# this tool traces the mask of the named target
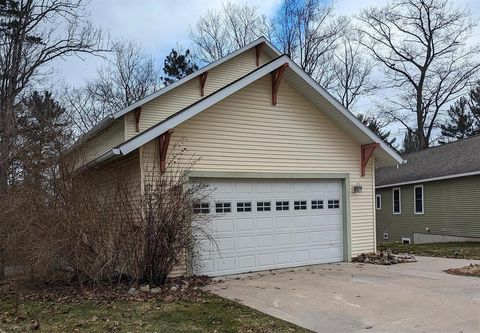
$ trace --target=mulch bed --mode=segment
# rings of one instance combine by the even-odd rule
[[[450,274],[466,276],[480,277],[480,264],[471,264],[469,265],[464,267],[456,268],[449,269],[444,272],[446,272]]]
[[[373,264],[378,265],[390,265],[403,263],[416,262],[416,258],[412,255],[408,254],[395,254],[391,251],[381,251],[377,253],[363,253],[357,256],[352,258],[352,262],[356,262]]]
[[[106,303],[119,300],[136,301],[141,301],[158,300],[168,302],[183,300],[190,300],[202,302],[204,293],[200,288],[206,285],[210,282],[210,278],[203,276],[195,276],[191,277],[182,277],[170,279],[166,285],[158,287],[150,286],[146,285],[134,286],[123,284],[113,286],[109,285],[84,286],[80,287],[78,283],[67,283],[63,282],[47,283],[37,282],[15,281],[7,282],[0,285],[0,299],[34,300],[53,301],[60,303],[64,303],[75,302],[83,300],[97,301]]]

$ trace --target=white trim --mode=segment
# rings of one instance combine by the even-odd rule
[[[375,197],[375,209],[377,210],[381,210],[382,208],[382,198],[381,194],[376,194]],[[379,199],[379,205],[377,205],[377,199]]]
[[[476,175],[480,175],[480,171],[472,171],[474,172],[469,172],[449,175],[422,179],[409,181],[402,182],[376,186],[376,189],[378,189],[396,186],[408,185],[418,183],[422,183],[448,179],[455,178],[470,176]]]
[[[417,215],[423,215],[424,213],[425,208],[424,205],[424,189],[423,185],[415,185],[413,188],[413,192],[414,210],[414,214]],[[421,197],[422,203],[422,210],[421,212],[417,212],[416,201],[416,190],[417,188],[421,188],[422,190],[422,199]]]
[[[402,206],[401,193],[401,189],[400,187],[396,187],[392,189],[392,213],[395,215],[400,215],[402,211]],[[394,194],[397,189],[399,193],[399,211],[397,212],[395,212],[395,201]]]

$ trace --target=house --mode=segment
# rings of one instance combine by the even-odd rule
[[[121,164],[128,166],[130,181],[139,188],[145,186],[143,175],[148,168],[164,173],[169,158],[175,154],[173,142],[184,138],[183,149],[189,154],[200,157],[189,176],[192,181],[202,180],[216,189],[209,201],[202,204],[202,213],[215,213],[213,237],[220,251],[205,246],[197,273],[207,274],[212,276],[321,263],[348,261],[352,255],[375,250],[375,225],[374,188],[375,168],[395,165],[402,162],[402,158],[366,127],[285,55],[276,50],[264,37],[252,43],[176,82],[103,120],[78,145],[83,153],[75,167],[100,169]]]
[[[398,167],[388,167],[378,169],[376,175],[376,193],[377,239],[381,241],[396,241],[406,243],[421,243],[451,241],[480,241],[480,135],[403,156],[408,162]]]

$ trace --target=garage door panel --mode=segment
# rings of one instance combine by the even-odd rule
[[[224,275],[251,271],[338,261],[343,260],[343,232],[341,208],[328,208],[328,200],[338,200],[341,206],[341,181],[335,180],[217,180],[209,182],[214,189],[210,203],[213,230],[211,234],[217,244],[207,240],[202,241],[199,248],[203,259],[201,267],[196,273],[212,275]],[[215,203],[230,203],[231,210],[221,213],[215,213]],[[257,202],[270,202],[270,210],[257,211]],[[276,201],[288,201],[287,210],[277,210]],[[323,201],[323,207],[312,208],[312,200]],[[245,207],[245,203],[252,203]]]
[[[255,230],[258,231],[269,231],[269,232],[273,231],[273,217],[261,217],[255,219]]]
[[[276,230],[290,228],[292,227],[292,220],[290,216],[285,216],[277,216],[274,221]]]

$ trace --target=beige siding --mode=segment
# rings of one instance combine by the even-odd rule
[[[169,116],[196,102],[201,99],[199,78],[195,78],[147,103],[142,108],[140,122],[140,132],[141,132],[155,125]],[[252,48],[209,71],[205,86],[205,97],[249,73],[257,68],[255,57],[256,57],[255,48]],[[126,128],[126,140],[137,134],[135,130],[135,118],[133,112],[131,112],[125,116]],[[260,66],[271,60],[264,52],[260,59]]]
[[[114,122],[99,134],[90,140],[81,147],[76,154],[74,166],[75,164],[75,168],[80,167],[93,160],[109,150],[113,148],[121,143],[125,141],[125,130],[124,123],[123,119],[119,119]]]
[[[194,166],[195,171],[267,172],[304,173],[349,173],[351,185],[359,183],[363,185],[363,193],[351,194],[351,220],[352,250],[353,254],[368,251],[374,251],[374,239],[373,172],[372,161],[368,164],[366,177],[360,177],[360,146],[334,125],[296,91],[283,82],[278,93],[278,105],[271,106],[271,79],[268,75],[215,105],[177,127],[172,138],[172,144],[183,138],[187,138],[183,146],[187,149],[185,158],[199,157],[199,162]],[[142,156],[146,167],[151,168],[154,161],[158,160],[156,140],[142,147]]]

